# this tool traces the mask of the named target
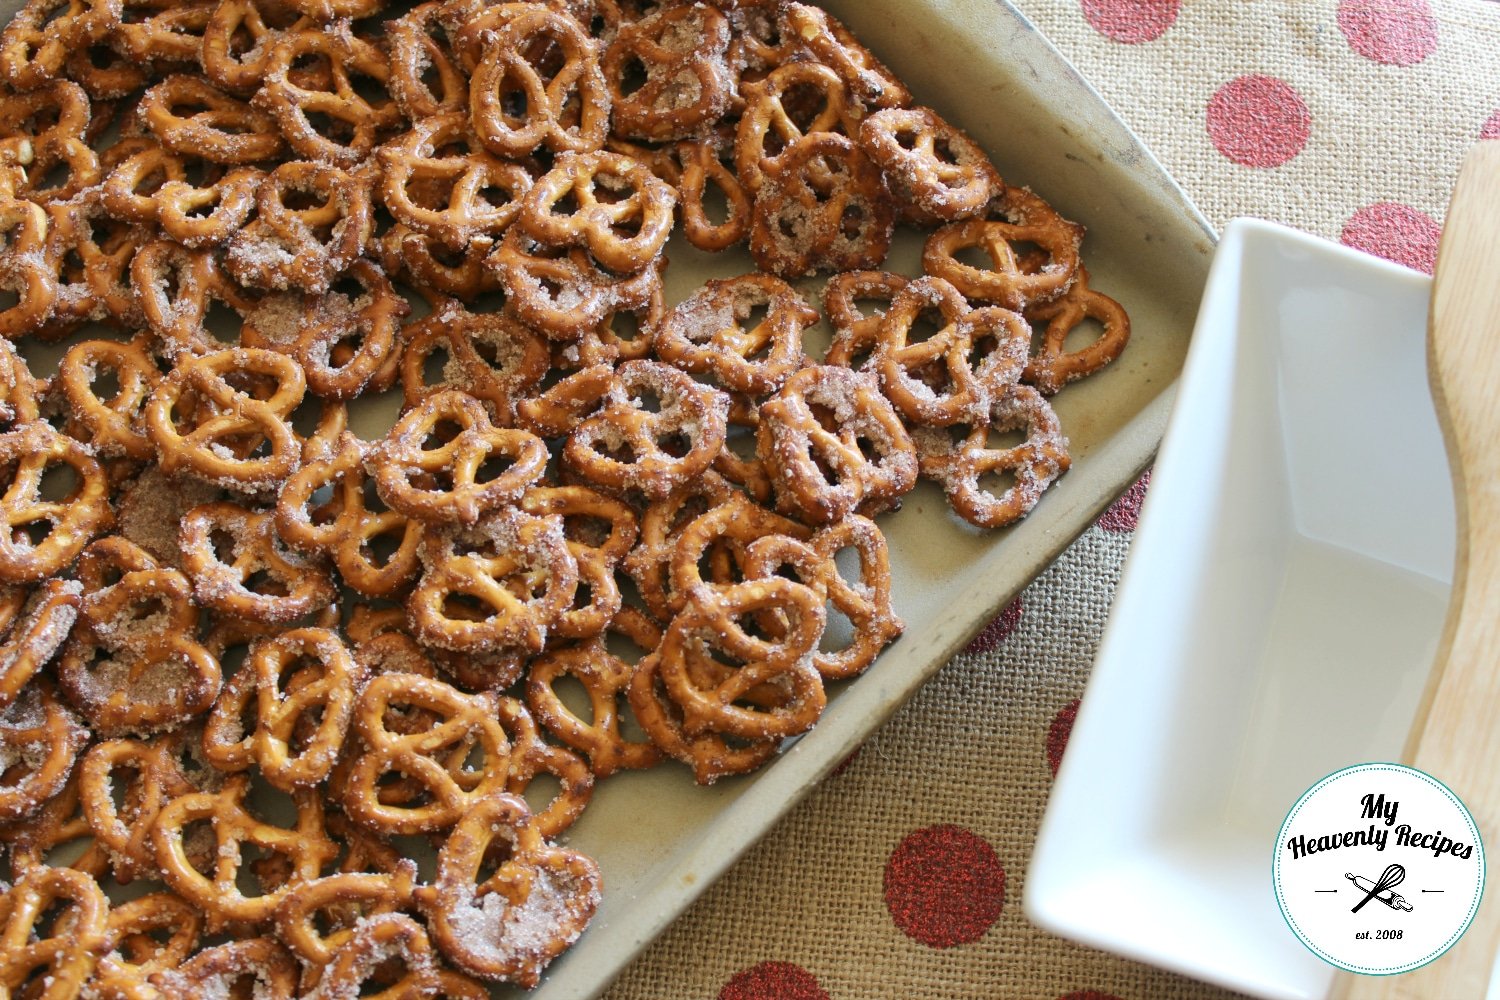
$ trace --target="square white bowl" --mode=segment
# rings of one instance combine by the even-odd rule
[[[1259,997],[1309,1000],[1325,996],[1334,970],[1302,945],[1281,917],[1272,888],[1272,858],[1279,826],[1300,793],[1326,774],[1355,762],[1398,759],[1434,654],[1446,609],[1455,547],[1452,483],[1426,379],[1425,334],[1430,278],[1285,227],[1242,218],[1229,224],[1217,249],[1177,398],[1108,623],[1038,838],[1025,889],[1025,912],[1042,929]]]

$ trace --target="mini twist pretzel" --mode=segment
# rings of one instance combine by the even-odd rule
[[[157,450],[145,433],[143,416],[145,403],[161,380],[160,372],[138,337],[136,341],[92,340],[77,344],[70,349],[59,364],[57,383],[69,405],[73,422],[77,425],[73,435],[92,445],[96,454],[105,457],[125,457],[139,461],[149,461],[155,458]],[[95,386],[109,376],[115,385],[115,395],[107,400],[100,397]]]
[[[170,997],[217,997],[252,996],[257,1000],[292,1000],[297,993],[297,963],[280,944],[270,937],[249,937],[236,939],[204,949],[179,966],[158,972],[151,977],[152,984],[163,994]]]
[[[583,246],[604,266],[618,273],[639,273],[656,258],[672,229],[676,194],[673,188],[653,175],[645,165],[621,154],[600,151],[582,154],[564,153],[553,168],[535,183],[524,200],[518,224],[537,240],[555,246]],[[564,202],[576,207],[567,212]]]
[[[0,134],[6,135],[6,166],[31,166],[36,147],[52,136],[83,137],[88,127],[92,110],[89,96],[77,83],[64,79],[57,79],[37,88],[19,93],[7,93],[0,101]]]
[[[682,164],[677,188],[684,235],[693,246],[711,252],[722,251],[744,240],[748,234],[753,206],[751,196],[724,156],[718,143],[700,140],[679,142],[675,152]],[[707,207],[710,184],[720,192],[726,205],[725,218],[719,222],[712,221]]]
[[[547,435],[569,433],[563,448],[563,464],[591,484],[613,492],[639,491],[649,499],[659,499],[708,468],[726,438],[728,400],[721,392],[694,382],[688,375],[656,361],[629,361],[612,370],[607,365],[593,366],[566,378],[542,396],[522,402],[517,410],[523,421]],[[646,408],[652,399],[660,405],[655,413]]]
[[[180,180],[168,180],[156,193],[157,219],[164,233],[185,246],[219,246],[227,241],[251,215],[264,173],[252,166],[239,166],[211,183],[196,186]]]
[[[142,245],[131,258],[129,264],[130,283],[147,326],[164,342],[167,352],[173,355],[209,353],[220,346],[216,338],[203,326],[213,299],[219,301],[242,313],[251,307],[251,301],[237,285],[224,274],[213,251],[207,248],[192,249],[170,240],[156,239]]]
[[[879,267],[887,255],[894,227],[894,208],[879,170],[851,140],[835,133],[812,133],[795,142],[765,169],[765,178],[756,198],[750,236],[750,251],[759,266],[790,280],[823,270],[844,271]]]
[[[443,3],[439,0],[430,0],[413,8],[402,16],[385,23],[385,34],[391,65],[390,90],[406,116],[415,123],[453,112],[466,112],[468,108],[468,84],[467,77],[444,42],[440,20]],[[435,88],[426,82],[435,76]]]
[[[633,712],[652,742],[667,755],[692,767],[697,784],[708,786],[725,776],[752,772],[775,755],[781,744],[779,739],[729,742],[723,735],[710,732],[688,735],[684,729],[681,711],[671,698],[659,674],[660,656],[654,653],[639,661],[630,682],[629,699]],[[705,683],[716,683],[718,677],[705,677]]]
[[[467,695],[438,680],[417,675],[393,673],[372,678],[358,697],[354,722],[367,750],[354,763],[344,790],[343,804],[351,819],[375,831],[393,836],[446,830],[460,820],[473,803],[504,790],[509,777],[511,746],[497,718],[494,698],[486,695]],[[422,793],[416,800],[396,804],[381,801],[381,778],[394,770],[417,783]],[[391,731],[386,721],[394,712],[399,719],[401,706],[434,714],[435,721],[431,728],[408,734]],[[483,758],[477,767],[471,763],[476,750]]]
[[[760,396],[774,392],[803,364],[802,332],[820,319],[818,313],[807,305],[790,285],[773,276],[757,272],[729,279],[713,279],[673,309],[658,329],[654,344],[662,360],[695,374],[712,374],[724,389]],[[764,309],[764,317],[748,330],[744,324],[759,309]]]
[[[715,589],[736,584],[733,573],[738,570],[742,581],[745,551],[755,540],[768,535],[786,535],[799,540],[808,540],[812,533],[808,528],[758,505],[741,494],[733,492],[723,501],[691,521],[678,535],[670,560],[670,581],[669,610],[675,615],[681,612],[693,593],[707,587]],[[707,561],[713,578],[705,580],[701,569]],[[733,566],[724,565],[726,558]]]
[[[210,933],[239,922],[254,924],[266,920],[295,885],[317,878],[324,864],[338,853],[324,831],[322,801],[313,792],[296,795],[297,817],[293,829],[272,825],[257,818],[244,804],[249,788],[249,776],[235,775],[228,778],[220,791],[198,791],[176,798],[163,807],[151,832],[152,842],[162,878],[170,888],[202,909]],[[243,845],[248,844],[286,861],[290,878],[276,888],[261,886],[264,892],[247,894],[239,877],[244,860]],[[189,828],[198,823],[208,823],[214,846],[204,863],[194,864],[187,838]]]
[[[204,30],[200,60],[204,74],[216,85],[232,93],[250,95],[259,88],[279,33],[293,23],[295,17],[276,0],[219,0]]]
[[[275,489],[300,464],[301,446],[289,422],[290,415],[301,402],[307,381],[297,362],[273,351],[235,348],[180,361],[152,395],[146,407],[146,425],[164,472],[186,472],[231,489],[253,492]],[[255,386],[238,387],[249,377],[264,377],[273,387],[265,399],[253,394]]]
[[[599,905],[602,882],[597,864],[581,853],[547,845],[523,799],[512,795],[494,794],[477,799],[462,817],[439,853],[437,874],[432,884],[417,891],[418,903],[442,955],[461,970],[487,979],[511,982],[526,989],[536,987],[546,966],[581,935]],[[476,881],[497,840],[507,848],[499,868],[483,883]]]
[[[535,653],[543,649],[549,631],[572,605],[579,580],[577,562],[568,549],[558,518],[537,518],[512,508],[494,513],[472,527],[428,535],[422,552],[426,569],[408,603],[411,625],[418,638],[429,646],[461,652],[489,652],[518,646]]]
[[[514,423],[516,402],[536,388],[548,371],[550,359],[547,341],[526,326],[500,313],[471,313],[456,302],[446,302],[429,316],[404,328],[401,362],[401,380],[406,406],[419,409],[424,400],[447,389],[459,389],[485,404],[500,425]],[[437,383],[429,377],[429,365],[446,355]]]
[[[1039,392],[1028,386],[1016,386],[992,404],[987,420],[977,421],[964,439],[954,444],[947,432],[918,428],[916,439],[923,474],[941,483],[955,511],[971,523],[984,528],[997,528],[1016,522],[1032,510],[1045,490],[1071,465],[1066,441],[1054,411]],[[1027,435],[1024,443],[1001,450],[986,447],[990,431],[1022,431]],[[998,495],[985,489],[981,478],[987,475],[1008,475],[1014,481]]]
[[[398,512],[427,521],[472,524],[482,516],[515,499],[541,476],[549,456],[544,442],[532,433],[493,425],[480,402],[461,392],[450,390],[432,395],[398,421],[384,440],[375,445],[366,461],[382,499]],[[507,463],[503,471],[493,471],[490,466]]]
[[[156,878],[157,867],[149,832],[163,805],[183,795],[205,790],[208,768],[200,768],[193,774],[183,767],[184,751],[191,752],[199,734],[194,730],[181,730],[146,740],[114,739],[95,744],[84,756],[79,768],[78,781],[83,814],[96,840],[108,851],[116,879],[125,885],[138,878]],[[115,796],[118,790],[122,802],[117,806]]]
[[[862,148],[883,171],[890,189],[920,224],[952,222],[980,215],[991,201],[1005,189],[998,173],[981,148],[971,138],[928,108],[901,109],[895,108],[879,111],[862,122],[858,134]]]
[[[1069,383],[1092,374],[1119,357],[1130,338],[1130,320],[1123,307],[1113,299],[1089,288],[1087,270],[1080,266],[1077,281],[1063,296],[1051,302],[1027,310],[1026,318],[1033,323],[1042,322],[1047,324],[1040,349],[1032,356],[1021,376],[1023,381],[1036,387],[1046,395],[1053,395]],[[1101,335],[1086,346],[1070,352],[1065,347],[1069,334],[1088,320],[1096,321],[1102,328]]]
[[[579,576],[578,599],[588,599],[584,606],[576,606],[560,615],[548,634],[557,639],[586,639],[600,634],[621,609],[623,599],[614,575],[615,566],[634,544],[636,533],[635,515],[626,504],[581,486],[533,487],[519,502],[520,509],[537,516],[557,515],[563,517],[568,549],[577,562]],[[608,532],[601,540],[598,531]]]
[[[49,683],[36,678],[0,715],[0,823],[31,817],[66,784],[77,757],[87,742],[88,732],[56,697]]]
[[[422,925],[405,913],[389,913],[363,919],[354,925],[352,934],[320,973],[316,987],[304,994],[305,1000],[338,1000],[363,993],[367,995],[371,983],[383,986],[382,994],[389,997],[438,996],[441,982],[432,946]]]
[[[85,48],[76,49],[69,54],[65,64],[65,72],[70,80],[76,81],[91,97],[101,102],[120,100],[140,91],[148,84],[150,75],[147,68],[121,55],[106,44],[95,44]]]
[[[1024,189],[1008,188],[995,206],[1002,219],[975,219],[943,227],[929,236],[923,251],[923,265],[926,272],[949,281],[968,297],[1018,309],[1051,301],[1064,294],[1077,278],[1079,267],[1079,248],[1084,232],[1082,227],[1066,220],[1036,195]],[[990,256],[991,268],[980,268],[964,262],[960,254],[974,247]],[[1039,254],[1017,255],[1015,244],[1035,244]]]
[[[103,182],[101,193],[103,205],[108,213],[118,219],[143,225],[155,225],[160,219],[160,205],[156,196],[168,182],[186,180],[187,172],[183,157],[149,139],[134,139],[135,151],[125,156],[110,169]]]
[[[880,341],[874,361],[884,391],[898,411],[912,423],[927,426],[944,426],[982,418],[991,401],[1018,378],[1029,348],[1030,331],[1019,315],[1001,307],[970,308],[958,290],[941,278],[925,277],[909,283],[896,294],[880,325]],[[937,312],[941,329],[925,339],[915,340],[922,315]]]
[[[544,809],[531,806],[538,831],[545,838],[557,837],[571,826],[582,814],[592,796],[595,778],[585,760],[568,749],[551,744],[543,739],[539,728],[522,701],[503,695],[497,699],[498,716],[511,742],[511,751],[506,792],[524,797],[537,776],[545,774],[556,780],[558,790]]]
[[[527,236],[519,225],[513,225],[485,263],[497,274],[507,297],[506,309],[520,321],[555,339],[573,341],[598,328],[614,309],[646,307],[658,289],[662,280],[660,258],[653,265],[628,276],[613,275],[599,266],[584,247],[551,247]]]
[[[247,347],[272,349],[292,354],[303,368],[309,388],[324,399],[351,400],[368,391],[382,391],[393,383],[400,369],[399,322],[410,310],[410,304],[397,292],[379,266],[361,258],[353,262],[329,291],[321,294],[275,293],[266,297],[247,313],[240,340]]]
[[[834,332],[831,343],[824,357],[824,364],[859,369],[869,367],[880,340],[880,324],[895,295],[911,281],[907,277],[890,272],[878,271],[853,271],[836,275],[829,279],[824,292],[824,308]],[[858,305],[862,301],[882,304],[885,308],[872,307],[867,312]]]
[[[193,957],[202,934],[203,918],[193,906],[170,892],[158,892],[111,905],[105,929],[106,947],[98,962],[93,985],[100,997],[124,1000],[154,1000],[156,989],[149,984],[150,977],[179,967]]]
[[[398,912],[409,908],[416,873],[410,861],[403,861],[395,873],[352,871],[328,876],[300,884],[289,892],[275,913],[276,935],[304,962],[314,966],[328,966],[355,935],[358,927],[370,918]],[[335,928],[326,932],[320,924]]]
[[[315,294],[326,292],[335,279],[358,260],[373,232],[372,209],[368,177],[324,163],[301,160],[281,163],[262,180],[256,192],[257,221],[236,233],[225,254],[225,268],[243,285],[260,288],[299,288]]]
[[[44,204],[67,202],[93,188],[101,178],[98,157],[83,137],[63,134],[54,129],[43,138],[29,142],[31,157],[22,182],[15,190],[16,195]]]
[[[726,114],[734,97],[734,80],[726,59],[732,32],[722,13],[704,3],[665,6],[645,18],[622,26],[600,62],[610,88],[613,108],[612,129],[623,137],[657,141],[692,138],[700,134]],[[645,80],[627,94],[625,81],[632,67],[639,67]]]
[[[911,101],[910,93],[900,80],[851,34],[846,27],[824,11],[807,4],[793,2],[780,9],[781,32],[784,37],[794,38],[820,62],[831,67],[842,77],[854,96],[864,105],[871,108],[902,107]]]
[[[622,769],[646,769],[659,762],[663,754],[648,740],[635,743],[624,735],[621,724],[622,713],[628,706],[626,695],[635,666],[612,654],[602,635],[582,642],[558,648],[533,661],[527,675],[526,702],[535,718],[557,739],[586,757],[596,778],[604,778]],[[642,613],[633,608],[623,608],[608,627],[608,631],[624,636],[640,650],[653,650],[660,644],[660,630]],[[573,677],[587,692],[590,711],[587,720],[574,712],[558,695],[554,685],[563,677]]]
[[[764,80],[746,87],[746,109],[738,125],[734,149],[737,172],[746,189],[753,194],[762,186],[765,170],[791,146],[806,135],[816,132],[837,132],[853,138],[859,130],[859,109],[850,102],[848,91],[838,74],[828,67],[815,62],[789,62],[774,69]]]
[[[534,3],[510,18],[486,46],[469,82],[470,111],[475,132],[484,146],[496,155],[513,159],[528,156],[544,146],[554,152],[600,150],[610,127],[611,96],[599,63],[598,47],[577,22],[565,14]],[[546,60],[533,60],[530,55],[538,51],[556,52]],[[517,98],[524,99],[522,114],[511,111]]]
[[[674,598],[671,582],[671,562],[681,531],[700,516],[730,499],[734,492],[733,487],[717,472],[709,472],[686,484],[665,497],[650,503],[641,516],[639,542],[623,560],[622,567],[634,582],[648,612],[660,623],[669,622],[680,605]]]
[[[331,604],[337,595],[333,580],[319,560],[304,557],[287,549],[276,535],[272,510],[251,510],[231,502],[217,502],[194,507],[182,518],[181,545],[184,572],[192,579],[196,599],[204,606],[253,623],[286,624]]]
[[[30,591],[21,587],[5,588],[7,619],[0,631],[0,712],[13,703],[35,675],[49,662],[71,633],[78,616],[82,585],[76,581],[53,578]]]
[[[86,447],[39,420],[0,436],[0,581],[8,583],[36,582],[57,574],[70,563],[94,535],[110,527],[114,518],[108,499],[109,486],[104,471]],[[54,498],[41,495],[45,473],[60,466],[70,467],[76,481],[66,495]]]
[[[465,248],[474,236],[499,237],[520,211],[521,200],[532,187],[532,177],[522,166],[495,157],[477,146],[467,114],[451,112],[419,120],[411,131],[380,148],[379,156],[383,171],[381,198],[392,215],[412,228],[452,248]]]
[[[206,758],[222,771],[238,771],[255,764],[267,782],[285,791],[312,786],[327,778],[340,752],[352,717],[354,698],[364,674],[336,633],[320,628],[301,628],[253,643],[247,661],[226,685],[205,724],[203,745]]]
[[[34,996],[44,1000],[63,1000],[81,995],[88,985],[96,963],[106,949],[106,923],[110,905],[99,885],[86,873],[72,869],[40,866],[28,870],[0,899],[0,987],[9,997]],[[39,991],[23,988],[40,985]]]
[[[672,698],[682,711],[685,733],[713,732],[754,741],[797,735],[813,727],[827,702],[821,678],[809,656],[817,647],[827,620],[822,598],[813,589],[781,577],[769,577],[690,594],[688,602],[665,633],[658,652],[660,676]],[[789,623],[777,640],[754,636],[738,622],[769,613]],[[764,686],[785,690],[786,699],[769,706],[746,704],[753,691]],[[721,667],[728,666],[715,652],[740,665],[726,670],[689,670],[689,659],[709,660]]]
[[[93,220],[93,238],[84,242],[80,247],[88,279],[93,287],[96,300],[101,303],[117,326],[127,329],[140,329],[147,326],[131,277],[130,267],[137,251],[152,240],[152,231],[126,223],[114,223],[102,218]]]
[[[289,146],[300,155],[348,169],[373,152],[382,131],[398,126],[403,120],[401,109],[387,94],[373,102],[361,92],[369,90],[355,80],[370,81],[383,90],[388,86],[390,67],[385,54],[376,45],[355,35],[347,25],[334,25],[329,31],[309,26],[286,31],[275,44],[268,61],[262,86],[252,103],[269,111]],[[300,81],[293,67],[302,60],[316,59],[330,71],[328,81]],[[325,135],[314,123],[314,116],[334,122]]]
[[[762,407],[757,451],[775,486],[778,500],[789,510],[815,525],[837,522],[863,504],[893,502],[914,487],[918,471],[914,446],[896,411],[882,394],[875,375],[833,366],[813,366],[793,375],[779,393]]]
[[[32,333],[37,339],[50,342],[63,339],[88,322],[107,319],[108,311],[98,299],[87,269],[85,247],[93,241],[92,222],[97,213],[97,198],[91,193],[77,199],[47,204],[48,232],[45,267],[50,275],[55,271],[57,292],[46,320]]]
[[[0,287],[16,294],[17,302],[0,311],[0,336],[16,339],[41,327],[51,315],[58,293],[58,276],[55,262],[47,259],[49,225],[47,212],[40,205],[21,199],[0,199]]]
[[[886,645],[900,635],[905,627],[892,608],[888,547],[877,524],[864,516],[854,515],[818,531],[810,541],[803,542],[785,535],[771,535],[751,543],[746,551],[746,573],[756,577],[773,577],[791,566],[797,578],[847,619],[853,635],[848,645],[838,650],[828,649],[826,640],[813,654],[813,664],[825,680],[843,680],[862,673]],[[844,578],[834,558],[845,550],[854,552],[859,572],[853,583]]]
[[[198,77],[180,74],[170,76],[146,91],[140,102],[138,112],[150,132],[166,147],[177,153],[231,165],[250,164],[277,158],[285,147],[270,116],[222,92]]]
[[[18,91],[38,89],[58,76],[69,53],[103,37],[111,29],[119,24],[122,8],[121,0],[29,0],[11,19],[0,38],[0,79]]]
[[[220,663],[197,641],[198,612],[191,600],[191,585],[178,571],[159,567],[144,551],[121,539],[109,538],[91,545],[80,562],[80,573],[89,591],[83,602],[81,619],[57,666],[58,679],[68,697],[101,733],[150,732],[181,725],[207,710],[218,692],[221,681]],[[119,578],[105,584],[91,565],[114,560],[110,571]]]
[[[392,277],[407,275],[417,286],[442,295],[456,296],[464,301],[473,301],[486,292],[499,287],[499,277],[485,264],[496,242],[488,237],[472,237],[465,248],[457,251],[442,245],[441,241],[414,230],[402,223],[396,223],[379,238],[378,253],[382,265]]]
[[[80,808],[78,782],[75,774],[59,792],[46,801],[37,812],[23,819],[0,825],[0,844],[8,856],[9,877],[14,880],[33,867],[66,867],[84,872],[98,879],[106,876],[110,869],[110,860],[106,851],[94,840]],[[66,865],[61,864],[64,851],[69,860]]]
[[[423,523],[391,510],[371,509],[364,492],[369,478],[364,466],[367,446],[352,434],[344,433],[332,457],[306,464],[282,488],[276,508],[276,528],[281,538],[302,552],[330,556],[346,585],[369,597],[394,597],[418,574],[418,547],[423,535]],[[314,518],[313,496],[325,487],[332,487],[331,510],[319,510]],[[396,539],[396,550],[382,558],[373,543],[380,538]]]

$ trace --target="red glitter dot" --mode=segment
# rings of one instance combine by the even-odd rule
[[[1014,632],[1020,621],[1023,611],[1022,598],[1018,595],[970,641],[963,651],[969,654],[984,653],[992,651]]]
[[[1496,109],[1481,127],[1480,132],[1480,139],[1485,140],[1495,140],[1500,139],[1500,109]]]
[[[1379,202],[1360,209],[1344,224],[1340,239],[1343,244],[1429,274],[1434,270],[1441,229],[1439,225],[1425,213],[1405,205],[1393,202]]]
[[[1311,116],[1301,96],[1285,81],[1265,75],[1245,75],[1225,83],[1210,99],[1207,110],[1207,129],[1212,143],[1226,158],[1246,166],[1266,168],[1280,166],[1295,157],[1307,143],[1311,128]]]
[[[999,917],[1003,906],[1006,874],[990,844],[972,832],[956,825],[936,825],[912,832],[894,850],[887,863],[884,875],[884,901],[895,925],[909,937],[933,948],[946,948],[979,940]]]
[[[1150,482],[1151,472],[1148,470],[1108,508],[1098,521],[1099,526],[1105,530],[1117,533],[1126,533],[1135,531],[1138,525],[1140,511]]]
[[[1081,0],[1082,13],[1090,25],[1100,33],[1116,41],[1129,44],[1141,43],[1157,39],[1175,22],[1180,10],[1180,0]]]
[[[741,971],[728,981],[718,994],[718,1000],[829,1000],[828,994],[823,990],[814,976],[794,963],[767,961]]]
[[[1355,52],[1377,63],[1405,66],[1418,63],[1434,52],[1437,46],[1437,21],[1427,0],[1340,0],[1337,13],[1338,26]]]
[[[1080,706],[1080,699],[1073,699],[1055,714],[1050,725],[1045,744],[1046,760],[1054,777],[1058,770]]]

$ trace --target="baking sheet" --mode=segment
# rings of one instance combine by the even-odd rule
[[[563,840],[598,859],[605,879],[604,904],[587,932],[533,993],[500,989],[496,996],[581,1000],[599,996],[625,965],[895,710],[1042,569],[1147,465],[1160,438],[1214,245],[1212,230],[1163,170],[1085,82],[1012,6],[992,0],[829,0],[826,4],[911,87],[918,103],[928,104],[969,132],[989,152],[1008,183],[1032,186],[1064,214],[1089,226],[1083,252],[1093,286],[1121,300],[1131,315],[1134,336],[1124,356],[1106,371],[1061,393],[1055,404],[1072,445],[1073,466],[1025,521],[1010,530],[982,533],[952,516],[938,488],[923,482],[899,511],[879,518],[890,542],[895,604],[908,629],[860,680],[837,686],[819,725],[761,772],[699,789],[686,768],[673,764],[603,780],[582,819]],[[752,270],[747,254],[704,255],[674,242],[667,282],[668,302],[677,302],[707,278]],[[380,436],[395,410],[390,393],[354,408],[354,428],[367,438]],[[892,255],[892,269],[918,274],[919,240],[906,232]],[[821,280],[803,285],[811,301],[821,304]],[[6,0],[0,6],[7,21],[19,3]],[[49,359],[36,357],[42,375]]]

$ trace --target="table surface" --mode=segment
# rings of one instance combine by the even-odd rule
[[[1234,994],[1061,940],[1030,926],[1019,905],[1034,839],[1131,539],[1149,473],[833,776],[814,792],[617,980],[605,1000],[959,1000],[970,997],[1051,1000],[1214,1000]],[[1464,150],[1482,138],[1500,139],[1500,4],[1491,0],[1292,0],[1286,3],[1218,3],[1194,0],[1014,0],[1143,139],[1217,228],[1239,214],[1277,220],[1430,273],[1449,192]]]

